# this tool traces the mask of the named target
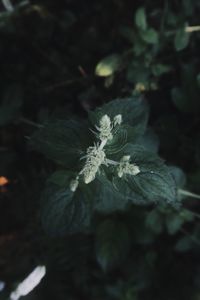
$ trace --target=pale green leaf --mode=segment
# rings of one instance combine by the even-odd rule
[[[146,17],[145,8],[143,7],[139,7],[141,8],[138,8],[135,14],[135,23],[138,28],[142,30],[146,30],[147,28],[147,24]]]
[[[112,55],[106,57],[100,61],[97,65],[95,70],[95,74],[98,76],[105,77],[113,75],[119,68],[121,63],[121,59],[120,55],[116,54],[112,54]]]
[[[148,29],[140,32],[140,37],[141,35],[142,40],[149,44],[157,44],[158,42],[158,33],[155,29],[151,28]]]

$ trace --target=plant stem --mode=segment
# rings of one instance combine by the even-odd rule
[[[178,193],[181,195],[191,197],[196,199],[200,199],[200,195],[196,194],[186,190],[180,189],[178,189]]]
[[[200,26],[198,25],[196,26],[188,26],[185,28],[185,32],[191,33],[196,31],[200,31]]]

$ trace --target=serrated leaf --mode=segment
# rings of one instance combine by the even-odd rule
[[[139,7],[141,8],[138,8],[135,14],[135,23],[138,28],[142,30],[146,30],[147,26],[146,15],[144,7]]]
[[[156,30],[152,28],[150,28],[148,29],[140,32],[140,36],[142,40],[149,44],[157,44],[158,42],[158,34]]]
[[[107,143],[105,147],[106,153],[107,155],[116,153],[120,151],[122,151],[121,150],[127,142],[128,140],[128,133],[126,128],[124,127],[126,126],[120,126],[114,131],[113,136],[113,138],[109,141]]]
[[[98,212],[106,214],[111,213],[118,211],[122,211],[126,208],[128,203],[128,199],[125,198],[123,194],[118,192],[114,187],[111,181],[108,180],[105,175],[99,175],[96,180],[95,191],[95,196],[93,193],[94,210]]]
[[[46,124],[40,129],[33,134],[30,140],[30,145],[35,149],[47,156],[49,158],[64,166],[74,168],[78,163],[80,164],[79,160],[84,153],[87,148],[92,143],[90,139],[89,130],[85,122],[79,122],[75,120],[56,120]]]
[[[168,168],[163,162],[156,154],[149,152],[145,150],[141,146],[133,145],[128,144],[123,150],[124,155],[131,155],[131,163],[135,163],[139,168],[141,172],[136,175],[124,175],[121,179],[128,187],[133,193],[133,198],[129,195],[130,199],[135,202],[134,198],[144,199],[144,202],[148,203],[164,201],[176,205],[177,203],[177,188],[174,180]],[[117,180],[116,185],[120,183],[120,180]]]
[[[48,185],[42,196],[41,211],[41,219],[42,225],[45,231],[49,234],[53,236],[71,234],[79,232],[83,232],[89,224],[90,214],[89,206],[85,197],[83,193],[79,189],[74,193],[68,188],[62,188],[52,184],[53,185]]]
[[[114,100],[98,108],[94,111],[89,113],[89,118],[94,126],[99,124],[99,119],[106,114],[113,120],[113,119],[116,115],[121,114],[122,116],[122,125],[129,125],[140,131],[141,136],[142,135],[146,127],[147,122],[148,118],[148,107],[146,102],[143,98],[139,97],[130,97],[132,98],[118,99]]]
[[[126,203],[132,203],[136,205],[147,205],[149,204],[149,200],[147,199],[135,192],[129,187],[127,183],[123,178],[118,178],[120,177],[117,176],[113,177],[112,182],[116,190],[116,192],[120,195],[121,193],[124,198]]]
[[[183,26],[176,31],[176,34],[174,40],[174,46],[176,50],[176,51],[180,51],[187,47],[189,43],[190,34],[189,33],[185,31],[185,25]]]
[[[130,240],[129,233],[127,227],[123,223],[119,221],[110,220],[106,220],[97,227],[96,243],[96,250],[97,260],[101,267],[105,271],[113,267],[118,265],[126,256],[129,250],[130,244]]]
[[[120,67],[121,59],[120,55],[116,54],[112,54],[112,55],[106,57],[100,61],[97,65],[95,70],[95,74],[98,76],[105,77],[113,75],[119,68]]]

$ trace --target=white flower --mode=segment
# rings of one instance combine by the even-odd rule
[[[105,154],[104,150],[99,147],[101,146],[95,146],[93,147],[89,147],[87,150],[86,161],[84,167],[79,174],[82,174],[84,179],[84,182],[87,184],[94,180],[97,172],[101,164],[103,164],[105,160]]]
[[[71,180],[70,185],[70,190],[73,192],[75,192],[79,184],[78,177],[75,179]]]
[[[122,123],[122,116],[123,115],[119,114],[115,116],[113,122],[114,126],[119,125]]]
[[[99,137],[101,141],[107,140],[111,140],[113,138],[112,131],[112,124],[109,116],[108,115],[104,115],[100,120],[100,127],[97,127],[97,128],[99,131]]]
[[[46,272],[46,267],[44,266],[38,266],[29,274],[27,278],[26,278],[17,286],[16,290],[11,293],[10,298],[12,300],[17,300],[22,296],[24,296],[28,294],[40,283],[41,279],[45,276]]]
[[[127,156],[123,156],[120,161],[118,168],[117,166],[117,170],[118,176],[121,178],[124,174],[135,175],[136,175],[141,172],[140,171],[139,167],[137,165],[133,164],[130,163],[130,155],[125,155]]]

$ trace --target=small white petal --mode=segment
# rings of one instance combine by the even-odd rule
[[[70,185],[70,189],[73,193],[74,192],[76,191],[79,184],[79,183],[78,179],[74,179],[72,180],[71,180]]]
[[[15,291],[12,292],[10,296],[10,300],[17,300],[22,296],[24,296],[28,294],[40,283],[41,279],[45,276],[46,272],[46,267],[44,266],[38,266],[18,285]]]
[[[115,116],[114,119],[114,126],[119,125],[122,123],[122,116],[123,115],[119,114]]]
[[[0,292],[4,290],[3,289],[5,288],[5,282],[1,281],[0,282]]]

